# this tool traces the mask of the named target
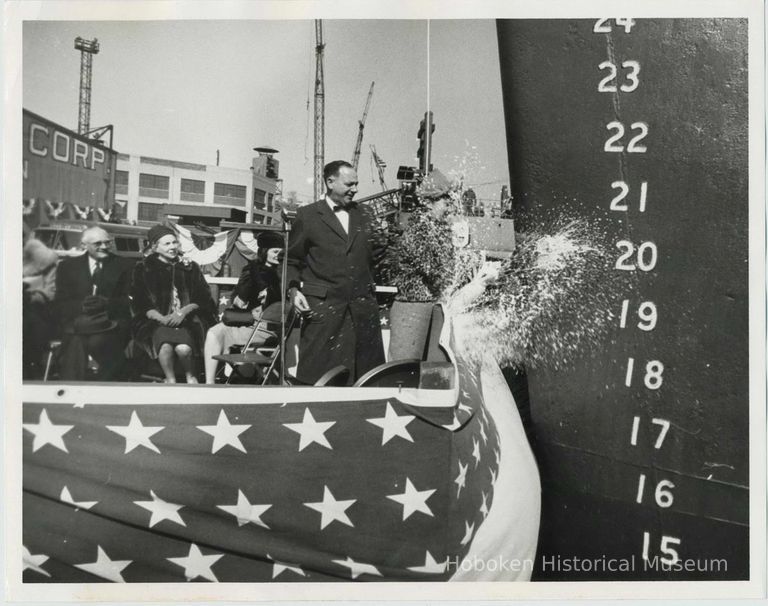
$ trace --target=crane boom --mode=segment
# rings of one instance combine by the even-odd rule
[[[364,127],[371,101],[375,82],[372,81],[368,94],[363,114],[361,119],[359,122],[359,129],[353,154],[352,165],[357,171],[363,138]]]

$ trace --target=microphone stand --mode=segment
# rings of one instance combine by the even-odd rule
[[[281,316],[280,355],[280,385],[285,387],[286,383],[285,375],[286,373],[285,361],[286,341],[286,307],[287,285],[287,261],[288,253],[289,235],[291,228],[290,222],[291,218],[286,212],[282,212],[283,226],[283,236],[284,250],[281,271]]]

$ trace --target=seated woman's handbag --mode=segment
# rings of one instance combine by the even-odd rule
[[[250,311],[235,307],[228,307],[223,312],[221,322],[227,326],[237,327],[250,326],[254,325],[254,318],[252,312]]]

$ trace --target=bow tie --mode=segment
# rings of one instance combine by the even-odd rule
[[[356,207],[356,202],[351,202],[347,204],[338,204],[333,207],[333,211],[336,213],[343,211],[348,211]]]

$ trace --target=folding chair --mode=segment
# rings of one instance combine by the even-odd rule
[[[280,374],[283,369],[278,370],[281,350],[280,343],[280,323],[262,320],[258,320],[254,325],[252,333],[240,352],[223,354],[213,356],[214,359],[224,362],[233,368],[233,373],[228,376],[226,383],[230,383],[234,374],[247,379],[252,378],[257,371],[261,371],[261,378],[260,385],[280,383]],[[297,316],[294,310],[290,309],[286,315],[285,326],[285,335],[286,339],[295,325]],[[268,338],[264,345],[253,346],[253,342],[259,330],[269,333]]]

